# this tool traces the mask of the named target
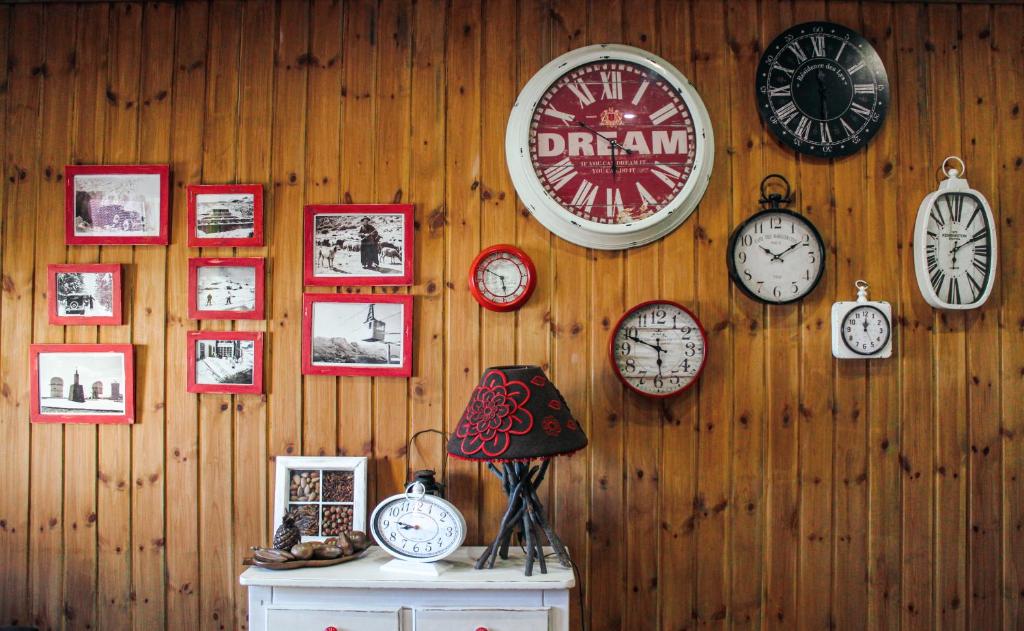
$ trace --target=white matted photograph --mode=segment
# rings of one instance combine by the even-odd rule
[[[310,374],[373,375],[408,375],[410,371],[411,345],[411,315],[412,297],[405,295],[390,296],[372,295],[306,294],[304,298],[303,358],[304,366]]]
[[[33,373],[33,396],[32,421],[57,422],[131,422],[133,401],[131,345],[53,344],[32,345]]]
[[[350,285],[411,284],[411,253],[412,205],[345,205],[340,206],[310,206],[306,209],[305,282],[312,285]]]
[[[255,195],[251,193],[230,194],[218,193],[216,194],[197,194],[196,199],[196,216],[195,233],[197,238],[204,239],[227,238],[229,239],[250,238],[254,235]]]
[[[167,165],[137,166],[73,166],[66,166],[66,216],[67,244],[167,244],[167,185],[169,171]]]

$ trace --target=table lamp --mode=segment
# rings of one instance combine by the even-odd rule
[[[542,573],[547,573],[541,538],[547,538],[563,567],[570,567],[570,558],[564,546],[547,521],[537,491],[546,473],[552,457],[574,453],[587,445],[587,438],[561,395],[539,366],[521,365],[493,367],[486,369],[447,445],[450,456],[469,461],[486,462],[490,470],[501,479],[504,491],[508,496],[508,507],[500,523],[497,536],[476,562],[476,569],[493,568],[498,555],[507,560],[512,537],[517,534],[526,552],[525,575],[531,576],[536,561]],[[541,460],[540,464],[530,465],[535,460]]]

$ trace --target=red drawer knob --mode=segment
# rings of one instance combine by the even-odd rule
[[[479,627],[474,631],[490,631],[485,627]]]
[[[331,626],[327,626],[324,631],[338,631],[337,627]]]

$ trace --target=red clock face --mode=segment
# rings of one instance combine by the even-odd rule
[[[622,224],[644,219],[671,205],[690,177],[696,155],[695,126],[689,109],[677,90],[661,76],[642,66],[626,62],[599,61],[580,66],[563,75],[547,89],[533,112],[529,141],[533,169],[548,193],[565,209],[581,219],[602,224]]]
[[[481,305],[494,311],[509,311],[517,308],[527,301],[533,290],[536,280],[536,273],[532,262],[524,252],[510,245],[498,245],[486,249],[478,255],[471,266],[469,282],[472,294]]]

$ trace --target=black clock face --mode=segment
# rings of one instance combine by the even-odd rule
[[[851,154],[863,147],[882,125],[888,108],[889,83],[882,61],[870,43],[856,32],[837,24],[825,22],[809,22],[792,27],[778,36],[767,48],[757,69],[756,92],[761,117],[775,136],[799,152],[824,157],[837,157]]]
[[[739,226],[732,234],[727,252],[727,261],[732,279],[749,297],[765,303],[784,304],[797,301],[809,294],[819,282],[824,269],[825,248],[819,233],[813,224],[801,215],[779,208],[759,212]]]

